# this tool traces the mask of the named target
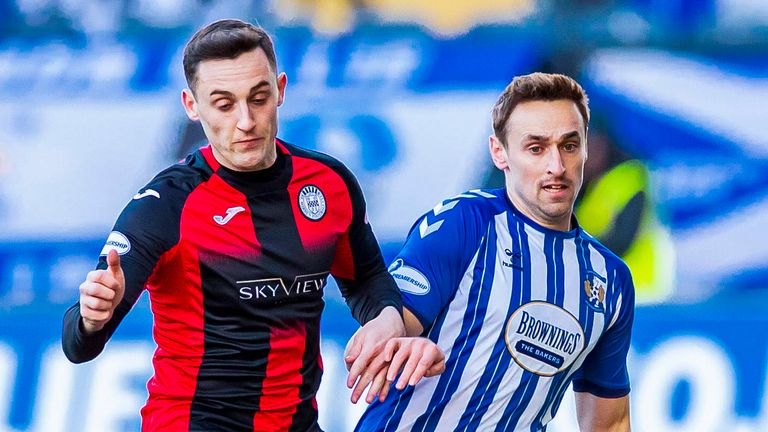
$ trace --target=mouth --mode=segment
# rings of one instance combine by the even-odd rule
[[[236,147],[243,151],[249,151],[258,149],[264,146],[264,139],[262,138],[253,137],[251,138],[242,139],[232,142]]]
[[[239,144],[253,144],[259,142],[263,140],[262,138],[252,137],[254,138],[248,138],[240,140],[234,141],[234,143]]]
[[[544,190],[555,193],[567,190],[568,186],[564,184],[556,183],[558,184],[547,184],[542,187]]]

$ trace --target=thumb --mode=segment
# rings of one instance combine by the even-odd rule
[[[120,263],[120,257],[116,250],[113,249],[108,252],[107,261],[108,269],[113,276],[117,277],[122,271]]]

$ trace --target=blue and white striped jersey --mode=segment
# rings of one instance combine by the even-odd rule
[[[415,223],[404,246],[390,268],[402,292],[405,306],[419,318],[428,337],[437,343],[446,354],[446,372],[398,392],[393,386],[385,403],[373,402],[358,424],[357,431],[540,431],[552,419],[570,382],[576,391],[587,391],[602,397],[620,397],[630,392],[626,362],[634,310],[634,290],[629,269],[619,258],[578,227],[566,232],[547,229],[529,219],[513,207],[504,189],[471,191],[440,203]]]

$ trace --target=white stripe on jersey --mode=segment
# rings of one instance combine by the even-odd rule
[[[607,291],[616,291],[605,298],[606,312],[612,312],[609,318],[585,305],[583,271],[590,270],[607,277],[606,259],[587,239],[542,231],[525,223],[516,214],[510,217],[506,210],[493,215],[492,223],[486,226],[484,239],[489,239],[488,230],[495,230],[497,244],[475,250],[472,260],[464,271],[455,295],[449,304],[437,341],[448,361],[464,353],[470,353],[464,365],[447,370],[448,375],[423,380],[413,391],[407,404],[399,420],[398,431],[411,431],[419,417],[428,414],[441,417],[428,419],[438,431],[453,431],[465,412],[472,412],[476,407],[467,406],[478,386],[492,402],[484,413],[476,413],[472,420],[481,415],[476,430],[495,430],[498,424],[507,432],[530,432],[532,423],[544,412],[541,421],[544,426],[553,418],[553,407],[557,405],[566,385],[598,342],[610,317],[612,326],[621,309],[607,307],[609,298],[614,298],[621,290],[615,286],[615,274],[610,275],[613,282]],[[532,380],[522,381],[529,373],[510,356],[506,370],[499,370],[503,362],[490,357],[500,337],[504,337],[510,317],[524,302],[547,302],[548,297],[556,299],[556,305],[574,316],[582,328],[588,342],[580,354],[570,358],[573,362],[567,370],[553,376],[539,375]],[[483,268],[488,261],[493,262],[492,268],[483,269],[482,278],[492,277],[487,308],[478,336],[465,345],[454,348],[466,317],[477,325],[479,317],[477,307],[481,295],[470,304],[471,289],[483,289],[483,281],[473,280],[475,267]],[[520,385],[534,385],[529,398],[522,387],[518,393],[527,396],[511,405],[520,415],[514,425],[515,416],[505,416],[505,411]],[[488,365],[496,368],[493,375],[501,378],[497,389],[493,390],[488,382],[480,382]],[[523,270],[513,269],[506,250],[523,252]],[[495,245],[496,255],[478,262],[480,255],[485,255]],[[445,382],[459,381],[457,386],[449,385],[436,392],[440,381]],[[429,404],[433,401],[447,401],[444,409]],[[587,257],[580,257],[582,240]],[[525,284],[523,274],[530,278],[530,285]],[[562,254],[555,253],[562,244]],[[553,264],[548,266],[547,255]],[[510,355],[506,348],[502,355]],[[395,415],[389,421],[398,421]],[[520,285],[519,292],[512,289]]]
[[[508,317],[507,313],[512,293],[513,273],[504,267],[503,263],[506,256],[504,252],[505,248],[512,248],[512,240],[507,229],[507,212],[494,216],[495,228],[497,235],[496,246],[497,252],[494,261],[494,278],[491,288],[491,292],[485,317],[477,342],[469,358],[458,388],[463,390],[452,395],[435,430],[452,430],[456,426],[467,407],[473,392],[478,385],[488,385],[479,381],[486,367],[492,360],[490,356],[506,323]]]
[[[463,320],[462,318],[467,308],[469,299],[469,290],[473,282],[472,274],[480,252],[478,248],[468,266],[460,283],[456,295],[451,303],[437,342],[438,346],[442,349],[447,360],[452,354],[452,347],[458,337]],[[419,383],[418,391],[415,391],[402,417],[398,427],[398,431],[410,431],[418,417],[424,413],[434,393],[440,378],[440,376],[424,379]]]
[[[585,360],[588,354],[596,344],[603,330],[604,322],[602,315],[596,314],[591,308],[585,308],[585,313],[593,315],[593,325],[591,333],[589,336],[589,344],[584,348],[584,353],[578,357],[568,372],[565,382],[569,382],[571,377],[581,366]],[[589,258],[591,262],[591,266],[594,271],[601,274],[605,274],[606,263],[604,257],[590,245],[588,245]],[[546,413],[542,419],[542,424],[545,425],[555,417],[551,407],[558,401],[553,401],[546,409]],[[579,297],[574,304],[575,309],[568,310],[575,310],[575,315],[578,316],[580,322],[585,322],[586,317],[579,315],[579,304],[581,296],[581,289],[578,292]],[[575,267],[578,269],[578,262]],[[565,247],[563,252],[566,253]]]
[[[554,396],[549,393],[553,391],[558,391],[563,382],[569,382],[566,380],[558,380],[559,385],[558,388],[552,388],[556,377],[539,377],[538,384],[535,395],[536,400],[529,402],[519,421],[521,427],[515,430],[530,432],[530,424],[536,420],[542,409],[543,404],[547,402],[548,396],[550,400],[546,410],[550,412],[550,407],[557,402],[554,398]],[[574,239],[566,239],[563,243],[563,250],[562,257],[565,276],[563,277],[565,281],[581,281],[576,243]],[[581,301],[581,289],[565,289],[563,303],[562,307],[578,317]],[[575,366],[568,371],[569,376],[577,370]],[[582,362],[586,356],[581,356],[575,361]],[[566,287],[571,288],[567,283]]]

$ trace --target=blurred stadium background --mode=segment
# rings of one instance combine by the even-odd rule
[[[0,0],[0,431],[138,431],[138,411],[146,396],[145,383],[151,373],[151,316],[144,296],[100,357],[87,365],[73,366],[62,355],[59,345],[62,312],[77,298],[77,285],[93,265],[110,226],[126,202],[155,172],[203,143],[199,126],[188,123],[178,99],[183,83],[179,50],[198,26],[218,18],[235,17],[261,24],[275,35],[280,68],[290,77],[285,106],[280,110],[282,139],[339,156],[356,172],[367,195],[370,219],[388,257],[395,253],[414,219],[442,199],[475,188],[500,184],[486,153],[492,103],[513,76],[536,71],[568,73],[584,84],[591,98],[594,118],[588,176],[591,181],[581,221],[594,233],[616,239],[618,249],[633,259],[633,270],[649,275],[640,290],[631,358],[633,427],[639,431],[768,431],[768,282],[768,3],[763,0],[242,0]],[[319,399],[322,426],[329,431],[350,431],[362,408],[349,404],[340,351],[355,326],[334,287],[328,288],[323,348],[326,371]],[[573,399],[567,395],[559,416],[548,430],[555,432],[575,431]]]

